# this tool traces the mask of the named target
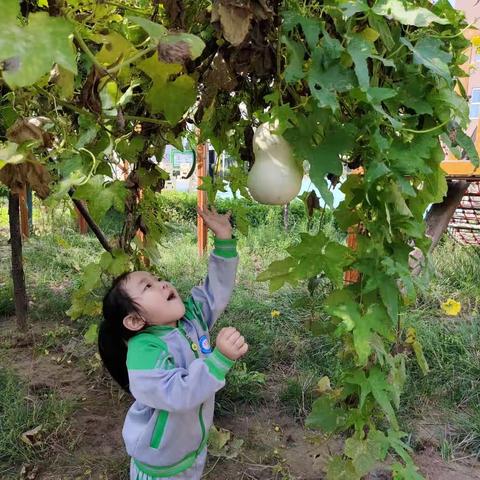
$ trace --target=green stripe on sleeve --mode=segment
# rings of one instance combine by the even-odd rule
[[[234,238],[230,239],[219,239],[214,236],[214,248],[213,252],[214,254],[224,258],[233,258],[237,256],[237,249],[236,247],[237,243],[237,239]]]
[[[235,362],[225,357],[217,348],[206,358],[205,363],[209,370],[210,374],[220,381],[224,381],[226,374],[234,364]]]

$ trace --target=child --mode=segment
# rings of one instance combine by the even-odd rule
[[[191,296],[184,304],[175,288],[167,281],[156,279],[149,272],[138,271],[124,274],[117,278],[104,298],[103,307],[104,320],[99,329],[99,351],[105,365],[116,381],[136,399],[127,414],[123,429],[123,436],[127,451],[131,457],[130,478],[134,480],[172,479],[177,480],[199,480],[205,466],[207,437],[213,418],[215,393],[225,385],[225,375],[237,359],[247,352],[248,346],[239,332],[233,327],[222,328],[217,337],[215,350],[210,347],[209,332],[227,305],[234,287],[238,258],[228,215],[220,215],[214,209],[199,212],[206,224],[214,232],[214,251],[210,257],[207,277],[203,285],[192,289]]]

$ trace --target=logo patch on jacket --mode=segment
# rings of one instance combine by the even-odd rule
[[[205,354],[211,353],[212,351],[208,337],[205,335],[201,337],[200,336],[199,343],[201,352]]]

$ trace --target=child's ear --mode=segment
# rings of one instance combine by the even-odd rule
[[[138,331],[142,329],[145,325],[145,321],[138,315],[134,314],[128,314],[123,320],[123,325],[129,330],[134,331]]]

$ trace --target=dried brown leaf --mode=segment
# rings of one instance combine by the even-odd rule
[[[237,6],[235,3],[228,0],[222,0],[215,2],[212,6],[212,22],[219,21],[225,38],[229,42],[233,45],[236,46],[240,45],[245,39],[249,31],[253,14],[249,2],[245,2],[242,6]]]
[[[188,43],[184,41],[180,41],[176,43],[159,43],[157,49],[158,57],[159,61],[167,63],[171,63],[182,64],[189,59],[191,55],[190,51],[190,47]]]

